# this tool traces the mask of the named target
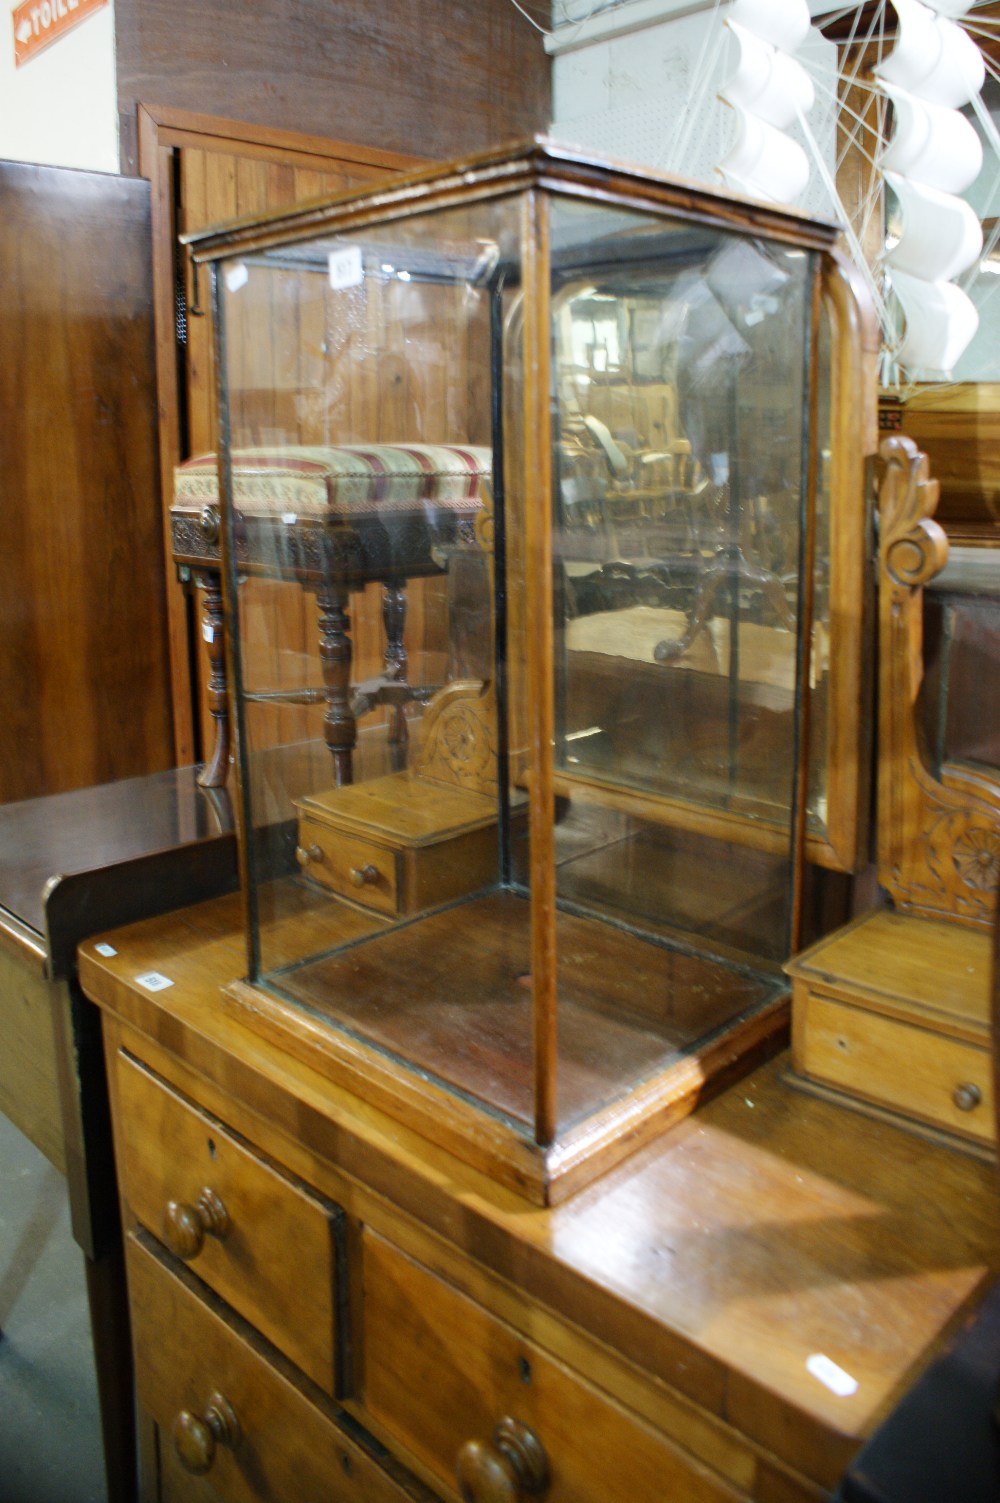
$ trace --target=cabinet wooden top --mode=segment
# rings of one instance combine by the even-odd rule
[[[353,187],[330,197],[269,213],[255,214],[181,235],[195,262],[279,247],[359,228],[419,210],[431,210],[542,187],[654,212],[665,211],[689,221],[712,223],[817,249],[831,248],[838,232],[835,223],[811,218],[797,210],[722,193],[703,184],[592,157],[571,146],[540,136],[522,142],[498,147],[456,161],[424,166],[389,180]]]
[[[264,1148],[318,1184],[331,1165],[385,1198],[464,1253],[823,1485],[829,1485],[981,1294],[1000,1263],[997,1193],[992,1168],[789,1088],[780,1058],[721,1095],[628,1162],[556,1209],[533,1207],[410,1133],[242,1026],[220,990],[244,965],[237,897],[201,905],[86,942],[80,951],[79,974],[86,994],[148,1039],[151,1055],[174,1060],[204,1081],[209,1098],[223,1092]],[[832,1365],[858,1386],[840,1397],[828,1385]],[[156,972],[171,984],[153,991],[139,979]],[[94,946],[103,938],[116,952],[102,957]]]

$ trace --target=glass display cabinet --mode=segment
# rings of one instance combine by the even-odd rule
[[[216,326],[219,447],[179,467],[173,514],[179,554],[223,569],[241,820],[249,963],[228,994],[247,1020],[404,1124],[539,1202],[561,1199],[692,1108],[711,1085],[769,1047],[788,1019],[782,964],[798,943],[806,865],[855,866],[863,832],[865,463],[874,413],[871,322],[833,248],[833,226],[605,164],[540,140],[323,203],[189,237],[195,262],[209,264]]]

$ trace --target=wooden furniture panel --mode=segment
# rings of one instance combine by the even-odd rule
[[[938,484],[930,475],[927,459],[909,439],[893,438],[883,442],[879,508],[879,643],[877,811],[877,856],[879,881],[899,911],[942,918],[973,928],[991,928],[996,910],[1000,838],[1000,782],[980,769],[944,766],[939,777],[930,767],[922,741],[916,708],[923,675],[922,588],[940,570],[947,558],[947,540],[932,516],[938,500]]]
[[[199,111],[209,99],[218,114],[268,127],[365,141],[373,147],[443,158],[546,128],[550,115],[550,64],[536,30],[507,0],[487,0],[473,7],[456,7],[445,0],[431,0],[418,8],[398,0],[367,10],[344,0],[301,0],[291,15],[281,0],[261,0],[250,17],[238,0],[223,0],[209,8],[193,0],[176,0],[168,9],[152,0],[121,0],[115,16],[118,101],[124,170],[135,170],[135,107],[143,100],[180,110]]]
[[[901,430],[926,453],[942,491],[936,517],[956,545],[996,546],[1000,536],[1000,385],[992,382],[962,382],[913,392],[903,403],[883,402],[887,419],[898,420]]]
[[[4,1059],[17,1061],[17,1068],[0,1071],[0,1109],[41,1151],[62,1174],[66,1170],[50,983],[0,948],[0,1035]]]
[[[363,1406],[450,1487],[472,1503],[539,1492],[554,1503],[626,1503],[657,1497],[682,1496],[690,1503],[734,1503],[742,1494],[667,1442],[542,1350],[368,1230],[364,1238],[364,1293]],[[521,1467],[507,1455],[526,1429],[534,1439]],[[517,1482],[518,1477],[535,1476],[536,1486]],[[504,1421],[514,1445],[502,1434]]]
[[[939,1503],[950,1498],[966,1503],[995,1503],[1000,1477],[995,1414],[1000,1346],[1000,1287],[994,1287],[951,1347],[937,1359],[869,1441],[843,1477],[832,1503]]]
[[[241,1503],[359,1503],[393,1503],[428,1498],[420,1485],[390,1476],[337,1420],[337,1412],[311,1401],[248,1328],[237,1329],[218,1305],[202,1298],[169,1270],[150,1243],[130,1234],[127,1247],[130,1296],[135,1317],[135,1342],[142,1355],[138,1375],[139,1401],[159,1426],[160,1483],[158,1503],[200,1503],[202,1497]],[[236,1417],[227,1431],[219,1415]]]
[[[149,188],[143,183],[95,173],[0,163],[0,280],[6,292],[0,326],[0,463],[5,499],[4,545],[0,553],[0,703],[0,802],[21,800],[170,767],[172,738],[156,452],[149,241]]]
[[[119,1108],[130,1129],[123,1145],[123,1193],[137,1218],[281,1349],[328,1394],[336,1389],[338,1299],[344,1275],[338,1243],[342,1214],[278,1172],[217,1123],[179,1097],[130,1056],[119,1054],[114,1065]],[[295,1259],[295,1278],[289,1278],[288,1258]]]

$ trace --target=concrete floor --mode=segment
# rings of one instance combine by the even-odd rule
[[[0,1114],[0,1445],[0,1503],[107,1503],[82,1251],[72,1239],[65,1182],[36,1148]]]

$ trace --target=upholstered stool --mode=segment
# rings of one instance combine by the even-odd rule
[[[380,444],[239,449],[231,453],[235,564],[240,573],[293,578],[316,593],[320,622],[320,652],[326,708],[324,735],[333,757],[337,785],[351,782],[358,715],[380,703],[392,706],[391,739],[405,740],[404,702],[421,694],[406,683],[405,586],[407,579],[441,573],[451,547],[472,541],[476,516],[482,509],[482,487],[491,474],[492,449],[467,445]],[[177,466],[171,515],[174,562],[192,567],[205,587],[205,635],[210,657],[209,707],[216,724],[216,749],[201,778],[210,787],[226,781],[229,743],[220,570],[220,506],[217,456],[210,452]],[[381,678],[352,691],[348,596],[373,580],[382,583],[387,649]]]

